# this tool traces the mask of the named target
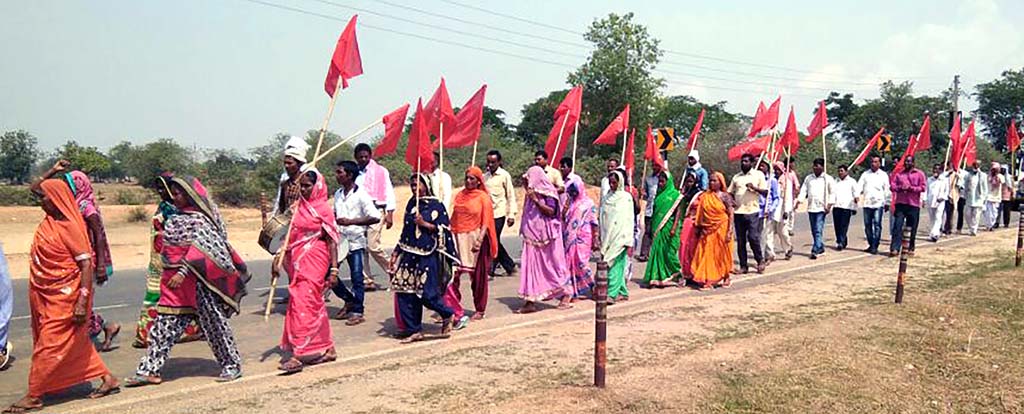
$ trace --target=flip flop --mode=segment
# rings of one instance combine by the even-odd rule
[[[105,397],[111,395],[117,394],[121,392],[120,386],[116,386],[105,389],[101,385],[101,387],[91,392],[88,396],[89,399],[97,399]]]
[[[41,404],[37,406],[24,406],[15,404],[13,404],[3,411],[3,413],[21,413],[37,411],[42,409],[43,405]]]
[[[154,381],[145,376],[140,375],[136,375],[125,379],[123,385],[127,388],[134,388],[152,385],[158,385],[162,383],[162,380],[158,380]]]
[[[296,359],[291,359],[281,364],[278,368],[281,371],[283,371],[282,375],[290,375],[301,372],[304,368],[304,364],[300,361]]]
[[[417,333],[411,335],[400,341],[401,344],[409,344],[421,341],[425,339],[425,335],[421,332],[417,332]]]

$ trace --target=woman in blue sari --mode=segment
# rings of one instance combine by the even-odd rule
[[[448,215],[441,201],[432,194],[429,176],[422,174],[414,174],[409,181],[414,197],[407,203],[400,240],[391,256],[390,275],[391,289],[396,292],[398,309],[401,320],[405,327],[403,343],[411,343],[425,339],[421,324],[423,308],[425,307],[438,313],[442,319],[441,336],[446,337],[451,333],[453,311],[444,304],[443,297],[455,267],[459,263]]]

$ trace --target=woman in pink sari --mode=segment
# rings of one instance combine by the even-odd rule
[[[564,235],[567,260],[567,264],[571,273],[567,290],[572,302],[578,301],[582,296],[588,296],[595,283],[594,274],[589,264],[593,248],[593,235],[599,232],[595,203],[585,194],[585,188],[579,180],[571,180],[567,187],[566,193],[567,204],[564,208]]]
[[[558,212],[558,192],[541,167],[532,165],[526,175],[526,194],[521,226],[521,236],[523,240],[523,248],[521,258],[521,283],[518,295],[527,302],[515,313],[531,313],[537,311],[536,302],[559,298],[559,309],[569,309],[571,296],[566,292],[569,274],[562,237],[562,227]]]
[[[337,358],[323,292],[338,283],[337,246],[339,235],[337,227],[334,223],[334,213],[327,197],[328,192],[324,177],[316,171],[306,171],[300,178],[301,198],[292,206],[293,216],[290,226],[289,243],[282,265],[289,276],[289,299],[280,348],[285,351],[293,353],[291,357],[282,363],[279,369],[288,373],[300,372],[304,365],[313,365],[333,361]],[[279,273],[279,267],[275,264],[272,272]]]
[[[693,275],[691,266],[694,253],[700,237],[695,225],[696,209],[693,202],[700,191],[696,186],[696,177],[692,174],[687,174],[684,180],[682,191],[684,199],[682,203],[682,208],[685,212],[682,229],[680,235],[680,243],[679,256],[680,260],[682,277],[687,280],[692,279]],[[680,283],[679,287],[685,287],[686,283]]]

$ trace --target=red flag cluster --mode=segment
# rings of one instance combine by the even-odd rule
[[[828,124],[827,112],[824,100],[820,101],[818,110],[815,113],[815,115],[808,127],[808,135],[806,138],[807,142],[811,142],[819,135],[821,135]]]
[[[562,157],[568,145],[570,132],[574,132],[581,115],[582,93],[582,86],[576,86],[569,91],[566,96],[556,109],[554,113],[554,123],[545,146],[545,150],[553,163],[558,162]]]
[[[747,135],[749,137],[753,137],[770,130],[774,129],[778,124],[779,112],[779,108],[781,101],[781,97],[779,97],[766,109],[764,109],[764,104],[761,102],[756,113],[750,129]]]
[[[342,88],[348,88],[348,79],[361,75],[363,72],[355,28],[358,15],[353,15],[340,36],[337,42],[336,47],[331,60],[324,87],[327,94],[333,98],[338,88],[338,82],[340,79]]]
[[[405,158],[406,163],[412,167],[414,172],[428,172],[433,171],[435,162],[426,123],[427,116],[422,105],[422,100],[418,100],[417,109],[409,134],[409,138]]]
[[[384,137],[377,145],[373,152],[379,156],[385,155],[395,151],[403,130],[407,114],[410,104],[404,104],[404,105],[388,114],[382,118],[382,122],[385,126],[385,133]]]
[[[663,170],[667,169],[664,159],[662,158],[660,149],[656,143],[652,129],[650,125],[648,125],[646,136],[646,139],[644,159],[650,161],[654,164],[659,166]]]
[[[794,109],[791,105],[791,110],[789,114],[786,126],[776,151],[780,151],[783,149],[787,149],[791,155],[796,153],[800,146],[799,135],[797,130]]]
[[[442,77],[438,88],[433,95],[424,108],[425,113],[427,117],[426,124],[428,133],[441,138],[441,125],[453,126],[455,122],[455,117],[454,113],[446,86],[444,78]]]
[[[1015,152],[1021,144],[1021,138],[1017,129],[1016,125],[1015,120],[1011,120],[1011,122],[1008,128],[1006,141],[1008,150],[1011,154]]]
[[[634,175],[635,167],[635,156],[634,152],[635,138],[635,128],[632,130],[626,143],[626,151],[624,155],[624,166],[627,172],[627,175],[631,177]]]
[[[455,116],[452,130],[448,134],[444,139],[443,143],[445,148],[458,148],[473,145],[479,137],[481,131],[484,101],[487,85],[483,85],[466,103]],[[435,149],[439,147],[440,140],[436,140],[433,145]]]

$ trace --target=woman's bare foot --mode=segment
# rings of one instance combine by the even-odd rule
[[[42,408],[43,404],[41,399],[26,395],[26,396],[3,411],[3,413],[20,413],[38,410]]]
[[[292,357],[280,365],[278,369],[285,372],[285,374],[292,374],[297,373],[302,371],[304,366],[303,362],[296,358]]]
[[[89,394],[88,398],[92,399],[96,399],[119,393],[120,391],[120,385],[116,378],[112,374],[107,374],[101,378],[102,382],[99,388],[98,388]]]
[[[421,332],[417,332],[409,336],[402,340],[401,341],[402,344],[408,344],[421,341],[425,339],[425,335]]]
[[[104,340],[101,345],[100,352],[108,352],[112,350],[112,345],[114,340],[120,332],[121,328],[120,324],[115,323],[111,323],[104,327]]]
[[[566,310],[571,309],[573,308],[568,297],[563,297],[560,301],[557,306],[559,310]]]
[[[519,314],[526,314],[536,312],[537,310],[534,303],[532,302],[528,302],[518,309],[514,311],[514,313]]]

